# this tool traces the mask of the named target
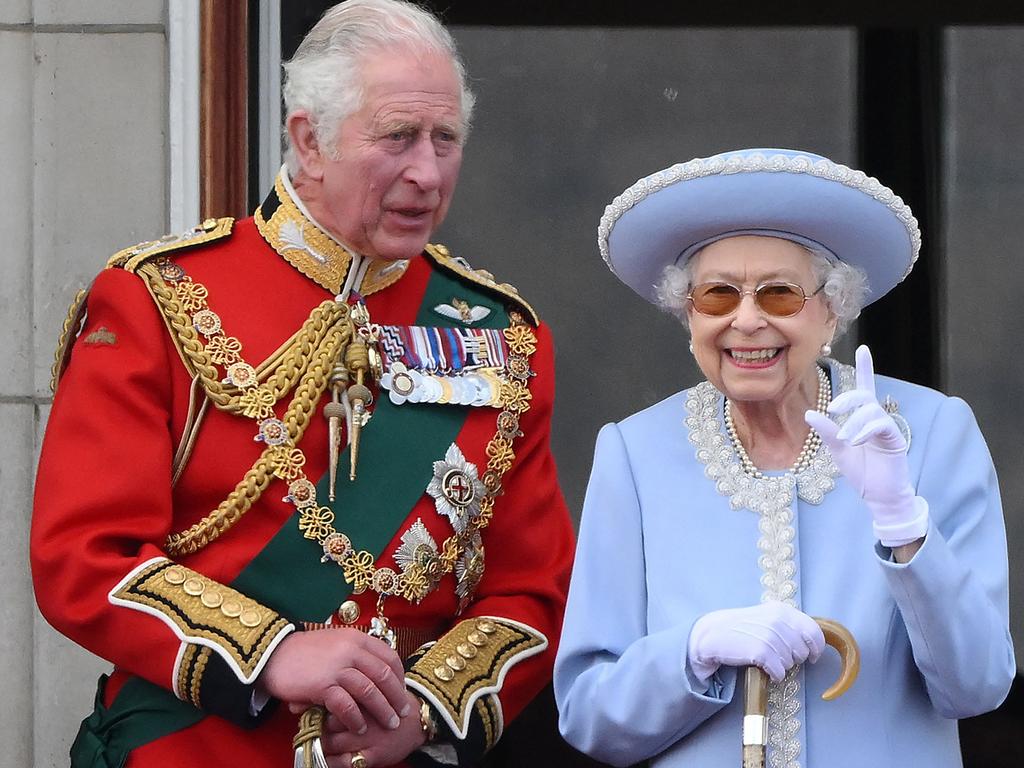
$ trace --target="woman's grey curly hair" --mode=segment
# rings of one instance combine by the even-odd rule
[[[798,244],[809,254],[817,284],[823,284],[822,292],[830,310],[837,318],[835,338],[839,338],[859,315],[864,305],[868,289],[867,275],[858,267],[837,260],[825,251]],[[683,266],[669,265],[664,269],[662,278],[655,288],[658,306],[674,315],[688,328],[689,324],[687,295],[692,287],[692,268],[695,257],[702,252],[697,250]]]

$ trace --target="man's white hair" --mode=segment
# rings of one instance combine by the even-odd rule
[[[461,84],[461,114],[463,137],[468,129],[475,99],[468,86],[465,69],[458,55],[453,38],[433,14],[411,3],[400,0],[347,0],[327,10],[302,41],[291,60],[284,65],[283,97],[287,116],[300,109],[308,113],[319,145],[329,151],[333,148],[341,123],[362,106],[364,97],[360,67],[368,54],[397,49],[440,53],[450,58]],[[284,130],[285,160],[289,173],[294,176],[300,168],[288,132]]]

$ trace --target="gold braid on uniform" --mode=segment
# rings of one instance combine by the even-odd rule
[[[462,532],[450,536],[430,562],[416,562],[399,571],[376,567],[372,553],[355,548],[349,538],[335,529],[333,510],[316,503],[316,489],[304,474],[305,456],[297,446],[319,399],[325,391],[338,360],[344,359],[348,368],[354,370],[366,353],[356,334],[355,320],[346,304],[327,300],[317,307],[293,338],[259,372],[241,358],[241,342],[223,332],[220,318],[207,305],[207,289],[187,276],[181,267],[162,256],[137,268],[158,304],[186,367],[218,409],[260,421],[258,438],[268,443],[265,450],[223,503],[196,524],[167,538],[165,548],[170,555],[194,554],[231,528],[251,507],[275,478],[289,482],[289,497],[300,513],[299,527],[305,537],[319,542],[327,559],[335,561],[357,593],[372,588],[383,599],[393,595],[417,603],[432,591],[443,576],[454,571],[463,553],[491,521],[495,497],[500,493],[502,477],[515,462],[514,441],[520,434],[520,417],[530,409],[529,359],[536,350],[536,334],[518,311],[510,312],[510,326],[503,331],[510,353],[499,394],[503,410],[498,416],[496,433],[486,447],[487,467],[481,479],[485,490],[478,512]],[[295,395],[281,421],[274,418],[274,405],[295,386]],[[476,583],[468,583],[460,596],[459,613],[468,604]],[[221,381],[217,366],[222,366],[228,375]]]
[[[55,394],[60,379],[69,362],[71,349],[75,340],[82,328],[85,317],[86,299],[88,295],[88,289],[83,288],[76,292],[63,324],[51,369],[50,390]]]
[[[302,327],[275,357],[281,361],[271,373],[264,371],[262,376],[241,360],[233,338],[219,334],[219,320],[206,305],[204,287],[191,281],[171,262],[159,260],[138,268],[161,310],[188,370],[197,377],[207,396],[219,410],[257,418],[272,414],[273,405],[294,388],[295,394],[282,420],[293,445],[301,439],[316,405],[327,386],[334,363],[343,353],[354,332],[347,305],[334,301],[326,301],[314,309]],[[278,474],[281,446],[269,445],[225,500],[203,519],[184,531],[172,534],[166,540],[166,551],[172,555],[191,554],[202,549],[232,527],[251,507]],[[224,340],[213,352],[200,340],[196,325],[206,328],[206,335]],[[226,365],[230,376],[245,378],[245,382],[221,382],[215,363]]]

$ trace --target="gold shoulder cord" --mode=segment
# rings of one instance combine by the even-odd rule
[[[68,363],[72,346],[82,327],[85,316],[86,304],[89,289],[83,288],[77,292],[70,306],[61,331],[51,370],[50,390],[55,394],[60,379]]]
[[[135,272],[138,266],[155,256],[185,249],[222,239],[231,235],[234,221],[230,216],[218,219],[211,218],[183,233],[167,235],[157,240],[143,242],[119,251],[107,260],[106,267]],[[72,347],[82,328],[86,313],[86,301],[90,288],[83,288],[77,292],[70,307],[59,338],[51,373],[50,389],[54,394],[69,360]]]
[[[326,387],[334,364],[352,337],[353,329],[347,305],[332,300],[324,302],[313,310],[305,323],[281,352],[274,356],[280,361],[273,370],[266,369],[260,374],[241,359],[238,339],[222,334],[219,317],[207,307],[205,287],[192,281],[178,266],[164,258],[138,267],[162,312],[187,369],[198,379],[208,398],[220,410],[253,418],[264,418],[272,414],[274,404],[294,388],[295,394],[282,420],[290,443],[298,443],[308,425],[309,418]],[[184,531],[169,535],[166,544],[167,552],[173,556],[193,553],[203,548],[233,526],[252,506],[279,472],[283,446],[269,445],[223,503],[202,520]],[[228,377],[221,381],[216,366],[226,366]],[[208,338],[205,345],[200,339],[199,332]]]

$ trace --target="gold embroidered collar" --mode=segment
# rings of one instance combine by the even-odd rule
[[[277,176],[273,190],[255,212],[254,217],[258,231],[271,247],[302,274],[334,294],[338,294],[344,285],[351,269],[358,269],[363,259],[356,257],[306,215],[292,198],[285,184],[282,173]],[[381,290],[396,282],[404,275],[408,265],[407,261],[391,261],[370,258],[357,291],[364,296]]]

